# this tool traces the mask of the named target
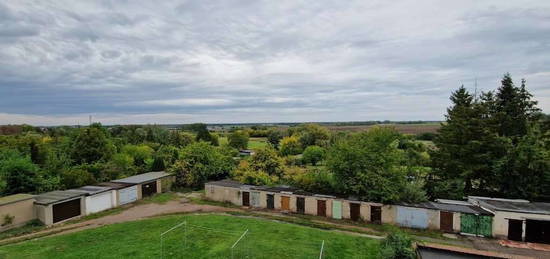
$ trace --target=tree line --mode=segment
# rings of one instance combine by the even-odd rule
[[[8,127],[10,134],[0,136],[0,191],[3,195],[24,192],[37,193],[57,189],[71,188],[151,171],[165,170],[176,174],[176,188],[201,188],[206,181],[231,178],[244,183],[269,185],[288,184],[313,192],[353,197],[378,202],[418,202],[434,198],[449,198],[460,199],[468,195],[480,195],[547,200],[550,195],[550,120],[537,107],[523,80],[520,86],[515,86],[511,78],[507,73],[498,89],[476,95],[461,87],[451,94],[452,106],[447,109],[445,121],[437,134],[404,135],[390,127],[376,127],[363,132],[335,132],[317,124],[301,124],[287,128],[262,126],[236,127],[227,132],[211,132],[205,124],[198,123],[171,130],[156,125],[134,126],[103,126],[97,123],[83,128],[55,127],[43,129],[26,126],[18,128]],[[255,148],[253,156],[240,156],[238,151],[248,148],[251,137],[262,137],[268,143],[264,147]]]

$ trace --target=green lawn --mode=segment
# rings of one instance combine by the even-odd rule
[[[160,258],[161,252],[159,234],[184,220],[190,225],[187,229],[187,235],[184,235],[184,227],[165,235],[164,250],[164,258],[231,258],[231,252],[229,248],[247,228],[249,232],[234,249],[234,258],[244,258],[243,255],[249,255],[249,258],[318,258],[322,240],[325,240],[324,258],[375,258],[379,249],[379,241],[367,238],[272,221],[263,219],[218,215],[175,215],[132,222],[111,225],[75,233],[29,241],[0,247],[0,258],[80,258]],[[191,226],[207,227],[213,231]]]
[[[249,137],[248,148],[253,150],[261,148],[267,146],[267,138],[259,138],[251,137],[250,139]],[[229,143],[227,137],[220,137],[219,140],[219,144],[222,145]]]
[[[267,147],[267,139],[265,138],[250,138],[248,144],[248,148],[253,150],[265,147],[266,145]]]

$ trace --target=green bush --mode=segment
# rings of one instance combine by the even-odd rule
[[[16,217],[9,214],[5,214],[7,215],[4,215],[2,224],[1,225],[1,226],[5,226],[13,224],[13,222],[15,218]]]
[[[404,233],[398,231],[390,233],[382,242],[379,256],[380,259],[412,259],[416,258],[416,254],[412,245],[412,241],[410,237]]]

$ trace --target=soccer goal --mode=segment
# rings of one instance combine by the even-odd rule
[[[231,231],[190,224],[188,221],[182,221],[160,234],[160,259],[177,258],[229,258],[234,259],[251,258],[247,235],[249,231],[245,229],[241,232]]]
[[[217,228],[192,224],[187,221],[183,221],[170,227],[160,234],[160,259],[185,258],[218,258],[241,259],[264,258],[279,258],[284,259],[297,258],[312,259],[333,258],[338,257],[333,255],[327,255],[325,249],[327,245],[324,240],[315,241],[297,237],[289,236],[282,234],[279,238],[275,237],[266,238],[266,233],[261,231],[257,231],[253,233],[243,226],[242,230],[236,231],[235,228],[231,229]]]

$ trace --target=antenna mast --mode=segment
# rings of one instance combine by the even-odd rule
[[[475,77],[474,93],[474,97],[477,102],[478,95],[477,94],[477,77]]]

